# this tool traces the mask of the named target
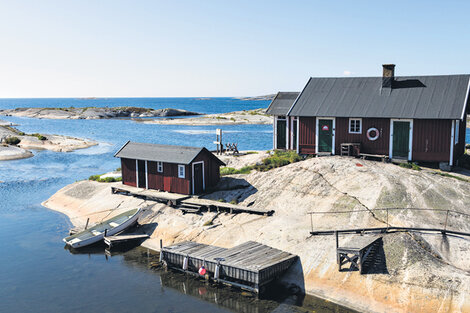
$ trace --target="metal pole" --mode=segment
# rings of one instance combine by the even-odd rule
[[[87,229],[89,222],[89,218],[87,218],[87,221],[85,227],[85,231]]]
[[[449,210],[447,210],[446,215],[445,223],[444,230],[446,230],[448,220]]]

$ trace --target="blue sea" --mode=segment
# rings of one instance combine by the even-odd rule
[[[237,142],[241,150],[261,150],[270,149],[272,145],[272,125],[202,126],[179,126],[142,124],[128,119],[102,120],[51,120],[0,116],[0,119],[18,124],[17,128],[27,133],[59,134],[92,139],[99,142],[98,146],[67,153],[47,151],[34,151],[34,157],[28,159],[0,162],[0,245],[1,249],[0,268],[0,312],[273,312],[303,312],[307,311],[328,312],[347,312],[345,308],[310,297],[297,297],[273,291],[266,299],[254,299],[227,288],[216,288],[183,275],[149,269],[148,264],[158,259],[150,251],[139,248],[108,257],[101,248],[79,254],[72,254],[64,248],[62,238],[66,236],[71,225],[67,217],[62,214],[44,208],[40,204],[62,187],[95,174],[108,172],[120,166],[119,160],[113,157],[114,152],[128,140],[153,143],[201,146],[214,150],[215,128],[223,128],[225,142]],[[267,107],[269,101],[244,101],[231,98],[126,98],[72,99],[0,99],[0,109],[23,107],[97,107],[132,106],[158,109],[168,107],[206,113],[218,113]]]

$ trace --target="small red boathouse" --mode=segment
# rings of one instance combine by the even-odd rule
[[[114,156],[121,159],[122,177],[123,184],[140,188],[160,190],[183,194],[198,194],[204,192],[207,188],[215,186],[220,181],[220,166],[225,164],[206,148],[140,143],[128,141]]]

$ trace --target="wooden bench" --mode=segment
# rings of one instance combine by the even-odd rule
[[[379,245],[380,241],[382,240],[382,236],[360,236],[353,238],[345,244],[339,246],[338,238],[338,234],[336,231],[336,243],[338,270],[341,271],[343,265],[350,263],[351,267],[349,268],[357,268],[362,275],[363,273],[364,263],[370,255],[370,254],[374,252]]]
[[[359,155],[362,159],[366,159],[367,157],[377,159],[381,159],[383,163],[384,162],[388,161],[389,157],[387,155],[371,154],[364,153],[360,153]]]

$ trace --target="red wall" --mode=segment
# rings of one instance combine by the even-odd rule
[[[335,153],[339,155],[340,153],[340,143],[361,143],[360,152],[363,153],[383,155],[389,155],[390,119],[380,118],[369,119],[363,118],[362,121],[362,134],[349,134],[349,118],[336,118],[335,133]],[[372,141],[367,138],[367,130],[371,128],[377,128],[380,134],[378,139]]]
[[[206,188],[215,186],[219,182],[220,178],[220,167],[219,163],[215,160],[213,156],[210,155],[210,152],[203,150],[198,155],[193,161],[193,163],[203,161],[204,163],[204,180]],[[191,169],[191,178],[192,176],[192,167]],[[191,190],[192,192],[192,185]]]
[[[315,154],[315,130],[316,122],[315,117],[299,117],[299,122],[298,120],[299,126],[299,154]]]
[[[450,156],[451,133],[452,121],[450,120],[423,120],[415,119],[413,122],[413,142],[412,159],[418,161],[441,162],[449,162]]]
[[[189,165],[185,165],[185,178],[178,178],[178,164],[170,163],[163,163],[163,190],[170,192],[173,192],[183,194],[191,194],[190,187],[190,182],[191,178],[190,174]]]

